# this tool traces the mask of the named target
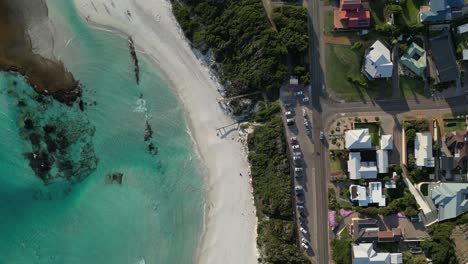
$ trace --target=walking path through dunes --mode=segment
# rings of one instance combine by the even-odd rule
[[[197,259],[198,263],[257,263],[256,241],[256,219],[248,177],[239,175],[248,175],[249,167],[241,143],[231,139],[232,135],[217,137],[216,128],[224,126],[233,122],[217,104],[217,84],[205,66],[196,58],[182,34],[173,16],[170,3],[162,0],[75,0],[75,5],[83,18],[99,28],[116,30],[125,35],[131,36],[134,41],[137,53],[144,53],[149,56],[178,94],[184,106],[194,141],[207,170],[206,184],[207,188],[205,229],[199,248]]]

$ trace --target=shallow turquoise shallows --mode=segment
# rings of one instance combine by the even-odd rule
[[[140,85],[136,84],[132,61],[126,39],[113,34],[91,29],[77,15],[71,0],[49,0],[51,10],[59,10],[68,30],[73,37],[68,46],[67,66],[83,85],[85,109],[83,114],[77,105],[69,107],[47,99],[38,102],[35,94],[22,77],[9,73],[0,73],[0,264],[31,264],[36,263],[79,264],[113,264],[160,263],[165,264],[192,263],[202,228],[203,210],[203,183],[199,162],[193,153],[192,144],[184,121],[183,112],[175,95],[140,54]],[[53,121],[69,133],[81,133],[71,145],[65,156],[77,162],[88,162],[93,164],[79,176],[84,178],[71,184],[67,181],[57,180],[46,186],[34,173],[25,154],[32,152],[31,140],[26,137],[24,119],[27,115],[37,128]],[[123,173],[122,184],[108,182],[107,176],[113,173]],[[145,142],[146,121],[153,130],[153,138]],[[92,166],[96,161],[87,156],[83,158],[84,145],[97,159],[97,166]],[[159,152],[154,156],[147,150],[151,141]],[[59,176],[58,169],[54,167],[51,171]]]

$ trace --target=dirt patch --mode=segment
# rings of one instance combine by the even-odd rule
[[[36,91],[45,95],[51,95],[56,99],[64,103],[70,104],[76,100],[81,94],[81,90],[78,81],[75,80],[71,73],[66,70],[63,64],[43,57],[32,52],[32,44],[30,39],[26,32],[24,24],[24,15],[21,9],[14,1],[4,0],[0,0],[0,70],[18,72],[24,76],[30,84]],[[37,2],[31,5],[40,3]]]
[[[456,254],[460,263],[466,263],[468,260],[468,250],[467,252],[468,246],[468,234],[468,225],[462,225],[460,226],[456,226],[454,229],[451,237],[453,241],[455,246]]]
[[[328,36],[324,35],[325,43],[334,44],[347,45],[351,45],[351,41],[346,37],[338,37]]]

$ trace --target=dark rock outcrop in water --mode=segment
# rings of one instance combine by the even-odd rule
[[[81,88],[79,82],[75,80],[71,73],[67,71],[61,62],[54,61],[32,52],[32,45],[31,40],[27,33],[26,26],[26,20],[32,19],[28,12],[34,12],[34,10],[43,10],[38,12],[43,12],[42,16],[47,16],[47,9],[42,1],[8,0],[0,0],[0,71],[10,71],[17,72],[24,76],[31,86],[39,93],[52,96],[57,100],[70,106],[77,98],[81,96]]]
[[[134,42],[132,38],[133,37],[128,37],[128,38],[130,53],[132,57],[134,64],[134,68],[135,76],[137,84],[139,84],[139,64],[135,49]]]
[[[147,141],[151,139],[152,138],[153,132],[151,126],[148,121],[148,119],[145,124],[145,133],[144,140]]]
[[[120,185],[122,184],[123,174],[124,173],[118,172],[113,172],[115,173],[111,173],[106,176],[106,183],[111,184],[115,182],[119,184]]]

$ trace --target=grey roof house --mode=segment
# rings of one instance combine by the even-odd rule
[[[438,81],[443,83],[444,82],[456,81],[459,77],[459,71],[453,47],[452,39],[448,31],[440,36],[430,39],[430,47],[432,58],[434,62],[437,72],[437,76],[434,76],[434,78],[438,78]]]
[[[468,183],[437,183],[429,185],[429,195],[432,201],[437,208],[438,216],[438,220],[442,221],[454,218],[468,211]]]
[[[463,14],[462,9],[464,6],[464,0],[429,0],[429,6],[425,6],[421,7],[420,16],[420,21],[424,23],[441,23],[448,22],[454,19],[461,17]]]

